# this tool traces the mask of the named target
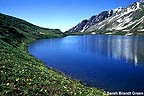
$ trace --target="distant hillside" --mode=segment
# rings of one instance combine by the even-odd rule
[[[134,31],[140,31],[140,32],[144,31],[144,0],[140,0],[139,2],[134,2],[134,3],[130,5],[125,8],[120,7],[120,8],[115,9],[107,11],[105,11],[97,15],[93,16],[89,19],[88,20],[84,20],[85,22],[84,24],[83,21],[71,29],[67,31],[70,32],[94,32],[99,31],[97,32],[102,31],[112,31],[117,30],[114,32],[121,31],[125,32]]]
[[[19,44],[23,39],[25,39],[33,37],[50,36],[48,37],[52,36],[56,36],[58,34],[62,34],[62,32],[58,29],[54,29],[42,28],[32,24],[28,22],[21,19],[16,18],[11,16],[5,15],[0,13],[0,38],[5,41],[11,43],[12,45],[16,45],[14,44],[18,42],[13,41],[15,40],[18,41]]]
[[[6,15],[0,13],[0,27],[6,26],[9,27],[14,27],[12,28],[18,29],[22,31],[27,32],[33,34],[50,33],[54,34],[52,33],[60,33],[62,32],[58,29],[53,29],[43,28],[32,24],[28,22],[18,18]]]
[[[105,95],[104,92],[99,90],[95,88],[90,88],[83,85],[78,81],[73,80],[59,72],[57,72],[52,69],[46,67],[43,63],[27,53],[27,49],[26,46],[31,42],[34,40],[44,38],[48,38],[61,37],[64,35],[63,34],[60,30],[56,29],[48,29],[39,27],[20,19],[10,16],[2,14],[0,14],[0,96],[93,96],[97,95],[101,96]]]

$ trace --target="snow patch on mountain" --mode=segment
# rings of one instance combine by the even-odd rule
[[[138,25],[144,21],[144,15],[143,17],[138,20],[138,22],[131,28],[133,29]]]
[[[123,8],[122,7],[118,7],[120,8],[113,9],[113,13],[117,13],[122,11]]]
[[[95,25],[90,27],[90,28],[85,31],[89,32],[87,31],[100,30],[127,30],[134,29],[139,25],[143,23],[144,23],[144,17],[142,17],[139,19],[134,20],[134,16],[137,17],[139,17],[134,15],[139,15],[136,13],[144,9],[141,5],[144,5],[139,2],[136,2],[132,4],[125,8],[120,7],[120,8],[113,9],[114,14],[112,14],[114,15],[110,17],[103,21],[98,23],[99,24],[95,24]]]
[[[142,17],[143,12],[144,8],[144,0],[140,0],[139,2],[134,2],[134,3],[130,5],[125,8],[120,7],[118,8],[107,11],[104,11],[99,14],[93,16],[87,20],[84,20],[80,23],[68,31],[71,32],[95,32],[97,30],[127,30],[136,29],[134,28],[141,30],[139,29],[144,29],[143,24],[144,26],[144,17]]]

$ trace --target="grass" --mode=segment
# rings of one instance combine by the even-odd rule
[[[20,19],[2,14],[0,14],[0,96],[102,96],[106,95],[104,91],[93,88],[87,87],[85,86],[79,81],[74,80],[69,77],[68,77],[61,73],[47,67],[40,61],[35,58],[29,54],[28,55],[27,49],[27,45],[31,42],[37,39],[44,38],[53,38],[65,36],[59,31],[61,30],[55,29],[56,30],[41,28],[39,27],[29,23]]]

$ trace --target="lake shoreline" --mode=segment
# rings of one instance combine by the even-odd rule
[[[122,36],[116,35],[118,36],[112,35],[86,35],[82,36],[76,35],[78,36],[68,36],[64,38],[54,39],[48,40],[50,39],[39,40],[32,44],[31,45],[29,49],[30,54],[31,54],[37,58],[45,63],[45,65],[58,72],[59,72],[72,79],[80,81],[83,85],[90,87],[94,87],[104,89],[108,91],[121,90],[127,89],[128,90],[132,89],[141,88],[135,86],[131,83],[126,81],[126,77],[122,79],[126,82],[119,83],[117,81],[121,80],[121,78],[116,75],[120,73],[125,76],[130,78],[133,78],[132,74],[128,72],[126,71],[128,70],[123,70],[123,72],[119,72],[121,67],[121,71],[123,69],[131,68],[136,75],[137,76],[139,72],[137,72],[138,68],[134,68],[136,67],[136,63],[138,63],[137,66],[140,65],[139,67],[141,66],[140,59],[135,59],[135,57],[139,56],[138,53],[132,53],[134,52],[138,52],[136,46],[139,46],[140,50],[144,49],[141,45],[140,41],[144,39],[142,37],[134,36]],[[117,70],[115,74],[111,74],[111,70]],[[78,62],[72,63],[71,60],[79,60]],[[124,87],[124,85],[125,84],[131,86],[132,88],[128,87]],[[135,83],[135,79],[131,79],[131,82]],[[129,59],[128,61],[129,56],[131,56],[132,54],[131,60]],[[88,71],[84,72],[84,70],[91,70],[91,72]],[[111,78],[116,78],[118,79],[111,80]],[[98,59],[95,59],[98,57],[99,59],[101,61],[97,61]],[[102,71],[104,67],[105,71],[103,73]],[[85,40],[87,41],[88,45],[86,43],[85,45]],[[122,89],[118,86],[123,86]],[[105,50],[105,47],[107,51],[103,51],[101,50]],[[57,61],[53,60],[55,57]],[[114,67],[108,67],[108,65],[112,66]],[[105,76],[106,73],[110,75]],[[113,84],[112,82],[117,82],[117,83]],[[98,70],[100,71],[92,71],[93,70]],[[125,55],[125,52],[127,52],[127,55]],[[77,53],[74,56],[73,53]],[[101,71],[97,68],[101,68]],[[124,71],[127,74],[123,74]],[[116,88],[115,84],[118,84]],[[89,55],[92,53],[94,55]],[[133,57],[134,59],[136,61],[133,61]],[[90,66],[95,66],[94,68]],[[93,73],[98,73],[94,75]],[[93,51],[90,49],[93,48]],[[87,73],[91,74],[92,75],[87,75],[89,74]],[[111,84],[111,87],[108,86]],[[140,83],[138,84],[142,84],[144,83]],[[83,63],[88,62],[85,64]],[[98,42],[101,41],[101,43]],[[91,42],[92,44],[89,43]],[[41,45],[40,47],[38,46]],[[89,49],[84,49],[87,48]],[[80,53],[81,55],[78,54]],[[50,55],[45,55],[48,54]],[[109,56],[108,58],[106,57]],[[49,58],[44,58],[47,57]],[[87,63],[90,62],[92,63]],[[84,68],[81,67],[83,66]],[[92,76],[94,77],[89,77]],[[96,83],[99,82],[101,83]]]
[[[1,44],[0,48],[1,48],[0,52],[2,65],[1,64],[2,71],[1,69],[0,74],[2,73],[0,80],[2,81],[2,86],[1,84],[2,90],[0,94],[1,95],[5,94],[6,95],[12,94],[14,95],[19,94],[32,95],[37,94],[45,96],[52,96],[56,95],[61,96],[78,96],[76,95],[81,96],[85,95],[86,96],[90,94],[104,96],[106,95],[104,91],[99,89],[85,86],[79,81],[78,81],[66,76],[60,72],[57,71],[48,67],[46,67],[44,63],[33,56],[29,54],[27,49],[28,45],[36,40],[41,39],[46,39],[44,35],[44,37],[42,36],[39,38],[38,39],[36,35],[35,37],[29,38],[20,43],[15,41],[15,43],[18,45],[14,46],[10,45],[12,44],[6,43],[0,39],[0,44]],[[9,75],[9,74],[13,74],[14,75]],[[49,38],[50,40],[50,37],[46,37]],[[6,73],[8,74],[3,74]]]
[[[48,68],[49,70],[51,70],[57,73],[57,74],[59,74],[75,82],[75,83],[79,83],[85,86],[86,88],[90,88],[91,90],[93,90],[94,93],[97,90],[98,93],[99,95],[99,91],[101,95],[102,96],[102,93],[104,96],[108,96],[105,91],[101,89],[97,89],[96,87],[89,87],[89,86],[87,86],[88,85],[80,80],[77,80],[77,79],[73,78],[71,76],[69,76],[60,71],[59,71],[54,68],[45,65],[45,63],[38,59],[39,59],[29,53],[29,51],[28,51],[28,47],[32,43],[38,40],[42,40],[42,39],[56,39],[56,38],[63,38],[63,37],[66,37],[71,35],[64,35],[64,36],[60,36],[60,37],[52,37],[52,38],[40,38],[33,40],[25,44],[24,46],[26,52],[28,53],[30,56],[34,57],[36,60],[40,61],[41,63],[43,63],[46,68]],[[85,34],[86,35],[86,34]],[[95,91],[94,91],[95,90]],[[95,94],[95,93],[94,94]]]

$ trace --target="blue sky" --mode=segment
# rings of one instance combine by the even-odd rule
[[[63,31],[65,31],[74,26],[84,19],[90,18],[93,15],[97,14],[102,11],[113,9],[119,7],[124,7],[138,0],[0,0],[0,13],[4,13],[10,15],[23,19],[39,26],[45,27],[48,28],[58,28],[62,30]]]

